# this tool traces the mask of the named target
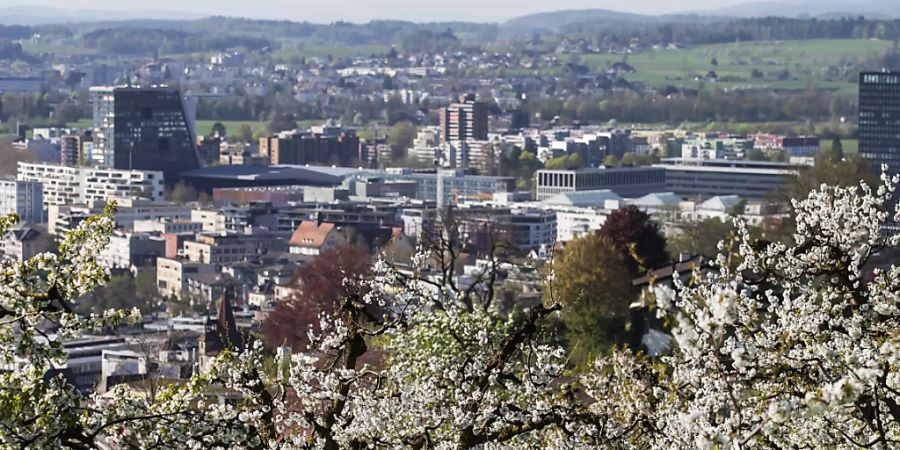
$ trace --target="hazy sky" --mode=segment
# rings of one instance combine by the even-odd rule
[[[35,8],[38,12],[40,7],[118,11],[179,11],[206,15],[215,14],[249,17],[327,22],[342,20],[360,22],[375,19],[398,19],[420,21],[441,21],[456,20],[479,21],[501,21],[520,15],[536,12],[567,9],[602,8],[621,11],[656,14],[694,10],[704,10],[747,2],[748,0],[529,0],[253,0],[23,0],[0,0],[0,7],[25,6]]]

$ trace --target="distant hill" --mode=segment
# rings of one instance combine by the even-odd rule
[[[151,10],[137,11],[114,11],[52,8],[20,5],[21,6],[0,7],[0,24],[9,25],[40,25],[64,23],[96,22],[101,21],[117,21],[139,19],[169,19],[173,18],[186,19],[196,19],[203,16],[199,14],[168,11],[155,11]]]
[[[556,32],[569,25],[592,22],[597,23],[651,23],[662,22],[685,23],[704,23],[726,19],[710,14],[701,14],[650,15],[627,13],[602,9],[585,9],[583,10],[568,10],[530,14],[511,19],[501,24],[500,28],[501,34],[508,35],[536,32]]]
[[[832,18],[864,16],[871,18],[900,18],[900,3],[896,0],[788,0],[784,1],[765,1],[746,3],[733,6],[709,10],[702,13],[706,14],[742,17],[764,17],[768,16]]]

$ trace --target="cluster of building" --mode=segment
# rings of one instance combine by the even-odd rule
[[[140,337],[154,342],[152,357],[136,351],[132,338],[97,336],[66,343],[70,362],[60,368],[82,389],[104,388],[158,371],[174,378],[186,376],[243,335],[239,330],[254,329],[273,307],[303,289],[292,281],[298,269],[335,248],[353,244],[373,254],[388,254],[401,265],[411,257],[422,237],[438,233],[449,206],[457,212],[454,225],[471,253],[463,263],[462,278],[484,263],[478,259],[500,238],[520,255],[541,261],[560,245],[601,228],[608,215],[628,205],[647,211],[667,232],[699,220],[738,216],[755,225],[782,218],[786,210],[775,200],[778,193],[819,152],[818,138],[684,133],[677,130],[624,130],[607,127],[531,129],[490,133],[486,105],[467,94],[440,111],[440,127],[422,127],[410,148],[399,151],[382,141],[360,139],[353,130],[330,124],[263,137],[257,146],[228,156],[230,164],[220,164],[229,144],[216,137],[196,137],[189,103],[171,88],[94,88],[94,127],[88,130],[35,129],[35,139],[59,140],[58,161],[20,162],[16,178],[0,179],[0,213],[16,212],[23,221],[0,245],[5,256],[22,260],[51,247],[55,240],[116,199],[116,230],[100,259],[116,273],[152,273],[160,297],[196,305],[214,305],[207,314],[164,315],[141,325]],[[861,75],[860,153],[877,164],[896,160],[892,99],[900,99],[900,76],[887,72]],[[516,179],[493,174],[500,155],[511,148],[532,152],[540,162],[578,154],[581,168],[536,170],[532,191],[520,191]],[[177,181],[209,195],[210,203],[166,201],[165,192]],[[628,155],[654,155],[657,161],[643,165],[604,166],[609,157],[624,161]],[[523,285],[538,282],[525,274],[510,274],[507,281]],[[418,160],[424,168],[391,168],[399,160]],[[772,157],[766,161],[750,159],[751,152]]]

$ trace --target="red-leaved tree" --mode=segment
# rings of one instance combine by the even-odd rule
[[[311,262],[302,266],[296,273],[290,284],[297,292],[291,297],[278,303],[261,324],[261,331],[264,343],[270,348],[287,345],[296,350],[304,349],[308,341],[309,326],[318,331],[319,314],[334,312],[339,301],[360,293],[363,287],[360,281],[370,274],[371,264],[369,255],[360,247],[347,245],[324,252]]]
[[[622,254],[626,267],[632,275],[638,275],[642,269],[655,269],[670,262],[670,258],[666,250],[666,242],[657,225],[652,221],[650,215],[632,205],[613,211],[607,218],[599,232],[600,235],[609,239]],[[637,261],[634,256],[638,257],[642,261]],[[634,251],[630,251],[633,245]]]

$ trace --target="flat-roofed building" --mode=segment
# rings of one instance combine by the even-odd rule
[[[571,170],[539,170],[536,174],[536,184],[537,200],[541,201],[563,193],[583,191],[610,190],[623,197],[639,197],[646,194],[665,190],[666,182],[666,173],[664,169],[655,167],[624,167],[622,168],[591,168]]]
[[[139,198],[156,201],[162,201],[164,194],[164,178],[162,172],[134,170],[105,169],[90,167],[72,167],[54,164],[19,162],[18,167],[17,179],[23,181],[34,181],[42,184],[44,206],[77,204],[95,200],[106,201],[112,197]]]
[[[685,198],[707,198],[716,196],[735,195],[748,199],[757,200],[769,198],[775,191],[785,186],[789,179],[797,175],[798,171],[797,167],[786,163],[747,161],[715,160],[703,160],[676,158],[664,159],[662,163],[653,166],[666,170],[666,186],[664,190]]]
[[[172,220],[188,220],[191,216],[191,206],[168,202],[154,202],[140,199],[116,198],[117,208],[114,219],[117,228],[124,229],[133,229],[135,222],[140,221],[157,220],[165,218]],[[76,226],[84,219],[101,213],[107,201],[92,201],[87,203],[71,205],[52,205],[48,207],[48,232],[52,235],[60,235]]]
[[[157,258],[157,287],[160,295],[167,296],[180,296],[187,288],[187,279],[190,275],[197,274],[215,274],[215,265],[198,262],[194,262],[182,259],[174,258]]]
[[[256,258],[265,253],[283,251],[287,249],[287,243],[284,237],[268,233],[263,234],[245,235],[232,234],[224,235],[199,235],[193,240],[185,241],[183,245],[184,257],[191,261],[219,265],[238,262],[250,259]]]

